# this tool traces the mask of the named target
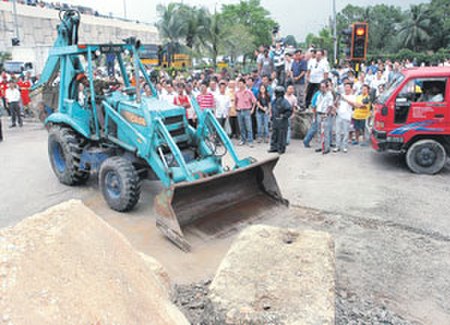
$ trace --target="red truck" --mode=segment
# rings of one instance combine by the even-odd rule
[[[450,153],[450,67],[423,67],[406,69],[397,74],[390,85],[374,104],[374,122],[371,137],[372,147],[378,151],[388,151],[401,153],[406,155],[406,163],[411,171],[421,174],[435,174],[442,170]]]

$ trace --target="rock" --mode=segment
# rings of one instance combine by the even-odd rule
[[[1,279],[0,292],[0,319],[6,319],[13,324],[127,324],[188,325],[189,323],[179,310],[168,299],[168,283],[165,274],[157,264],[149,258],[143,258],[122,235],[87,208],[79,201],[70,201],[28,218],[11,228],[6,228],[0,231],[0,269],[6,270],[6,277]]]
[[[312,112],[299,112],[297,111],[291,121],[292,125],[292,137],[295,139],[304,139],[307,133],[307,132],[311,125],[313,119],[313,115]]]
[[[335,323],[335,270],[334,241],[328,233],[313,231],[299,231],[259,225],[246,228],[235,241],[221,264],[210,286],[205,315],[207,319],[204,323],[237,324],[319,324],[323,325]]]
[[[163,266],[154,258],[141,252],[139,254],[143,259],[150,272],[151,275],[156,277],[161,288],[168,298],[170,298],[171,294],[172,284],[169,276],[167,272]]]

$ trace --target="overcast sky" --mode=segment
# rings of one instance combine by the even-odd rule
[[[298,41],[303,41],[306,35],[310,32],[315,33],[328,23],[328,19],[332,14],[332,0],[262,0],[262,5],[270,11],[273,18],[280,23],[282,35],[292,34],[296,37]],[[123,16],[124,12],[124,2],[126,6],[127,18],[154,23],[157,18],[156,11],[156,5],[160,3],[166,4],[174,1],[166,0],[105,0],[101,1],[83,0],[67,0],[64,2],[92,7],[103,14],[107,14],[111,13],[117,16]],[[429,2],[426,0],[336,0],[337,12],[349,4],[360,5],[360,6],[372,4],[381,3],[400,6],[404,8],[408,8],[410,4],[417,4],[423,2]],[[220,8],[222,4],[238,3],[239,0],[185,0],[181,2],[193,5],[201,5],[206,6],[213,11],[215,6]]]

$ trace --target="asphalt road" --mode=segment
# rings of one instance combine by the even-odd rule
[[[282,156],[275,172],[283,194],[290,200],[292,209],[287,214],[267,216],[252,221],[297,228],[311,228],[329,231],[336,238],[337,275],[339,295],[344,297],[346,308],[367,309],[370,304],[386,308],[407,321],[416,324],[450,324],[450,234],[449,165],[440,175],[424,176],[412,174],[405,166],[401,157],[375,153],[369,148],[351,147],[348,154],[331,154],[324,156],[302,147],[301,142],[293,141],[286,155]],[[47,156],[46,132],[39,124],[27,124],[21,129],[6,129],[4,142],[0,144],[0,227],[11,226],[28,216],[67,199],[78,198],[125,235],[136,248],[154,256],[162,262],[176,282],[185,283],[196,281],[212,276],[217,266],[242,224],[233,227],[214,236],[205,236],[190,230],[187,234],[195,249],[189,254],[182,253],[161,236],[156,229],[152,212],[152,198],[159,188],[156,183],[146,183],[140,202],[135,210],[127,214],[115,213],[108,209],[97,189],[95,176],[91,178],[88,186],[73,188],[60,185],[52,173]],[[251,155],[260,159],[267,156],[265,144],[252,148],[238,148],[241,155]]]

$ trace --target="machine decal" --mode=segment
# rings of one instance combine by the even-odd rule
[[[142,117],[136,114],[132,113],[128,111],[121,111],[121,115],[128,121],[131,123],[143,126],[145,126],[147,125],[144,117]]]
[[[436,132],[441,132],[444,130],[441,128],[436,128],[428,127],[435,123],[435,121],[429,120],[426,121],[411,123],[400,127],[390,132],[390,135],[403,135],[408,132],[413,130],[415,131]]]

